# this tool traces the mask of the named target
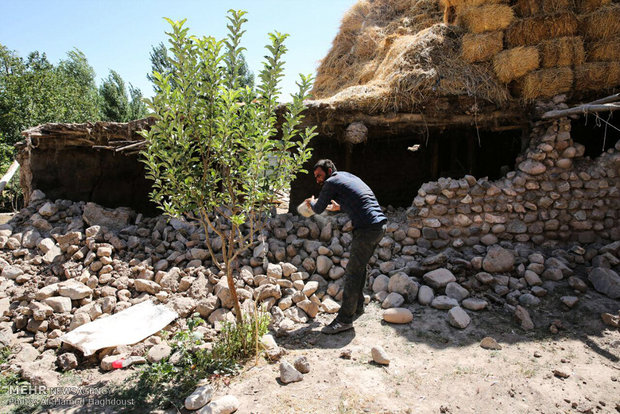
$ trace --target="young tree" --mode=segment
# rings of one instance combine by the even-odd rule
[[[156,46],[152,46],[152,49],[150,53],[150,57],[152,68],[151,73],[147,74],[147,79],[153,83],[154,92],[158,92],[155,78],[153,74],[158,73],[164,77],[171,73],[171,69],[168,58],[168,51],[163,42],[161,42]],[[241,85],[244,86],[254,87],[254,75],[250,69],[243,53],[239,53],[240,62],[239,69],[238,68]],[[175,87],[174,82],[171,87]]]
[[[143,154],[148,176],[153,182],[152,200],[169,216],[196,214],[205,231],[207,247],[215,265],[225,272],[234,303],[237,320],[242,321],[241,310],[235,287],[233,272],[239,255],[255,243],[256,237],[263,228],[275,194],[287,186],[311,155],[310,143],[315,127],[300,129],[304,101],[311,84],[311,77],[301,75],[298,92],[285,111],[280,135],[276,127],[278,84],[283,76],[283,56],[286,51],[284,41],[287,36],[276,32],[269,35],[271,43],[265,47],[269,52],[259,77],[260,82],[255,91],[243,83],[240,68],[242,63],[240,43],[245,12],[229,10],[228,37],[220,41],[210,37],[190,36],[183,22],[168,21],[172,27],[168,60],[172,72],[166,75],[154,72],[157,93],[148,103],[157,120],[150,130],[144,133],[147,145]],[[221,241],[221,254],[216,253],[215,240]]]

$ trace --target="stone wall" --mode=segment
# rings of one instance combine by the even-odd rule
[[[423,184],[408,211],[409,228],[419,229],[421,237],[416,241],[421,247],[472,246],[478,244],[491,245],[503,240],[552,244],[556,241],[576,241],[582,243],[620,239],[620,142],[594,160],[583,156],[586,147],[573,141],[570,119],[562,119],[537,123],[532,130],[529,148],[516,159],[517,170],[496,181],[466,176],[461,179],[441,179]]]

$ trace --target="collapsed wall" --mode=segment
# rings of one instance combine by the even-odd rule
[[[17,158],[20,164],[20,182],[27,206],[31,192],[38,189],[46,193],[51,200],[64,199],[76,201],[91,201],[109,207],[126,206],[147,214],[155,214],[156,210],[148,197],[152,185],[145,177],[144,165],[138,160],[138,152],[143,144],[143,139],[138,132],[153,125],[154,119],[149,118],[125,123],[103,122],[76,124],[46,124],[31,128],[23,132],[24,140],[17,146],[18,152]]]
[[[585,146],[575,142],[571,134],[571,122],[567,117],[549,122],[540,122],[532,129],[530,144],[526,151],[517,158],[518,168],[496,182],[467,176],[461,179],[441,179],[423,184],[413,202],[413,207],[408,210],[409,226],[420,229],[422,237],[416,242],[424,247],[442,248],[451,244],[456,247],[467,245],[472,246],[480,243],[491,245],[503,240],[543,244],[549,241],[575,241],[586,243],[604,240],[620,240],[620,141],[593,161],[584,156]]]

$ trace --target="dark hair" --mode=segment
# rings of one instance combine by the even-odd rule
[[[325,173],[327,175],[329,175],[329,171],[327,170],[331,169],[332,173],[337,171],[337,170],[333,162],[329,159],[320,159],[314,166],[313,171],[317,169],[317,168],[321,168]]]

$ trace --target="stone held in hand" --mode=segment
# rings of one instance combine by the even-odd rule
[[[310,217],[314,215],[314,211],[307,205],[305,201],[302,202],[302,203],[297,206],[297,209],[298,213],[304,217]]]

